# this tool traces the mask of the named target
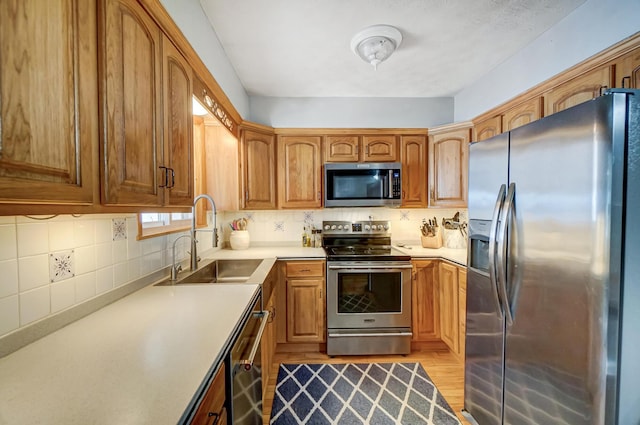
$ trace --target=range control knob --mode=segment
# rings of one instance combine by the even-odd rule
[[[371,230],[371,226],[367,224],[364,225],[364,230],[367,231]]]
[[[384,230],[383,229],[383,226],[381,225],[377,225],[377,229],[380,231]]]
[[[331,230],[335,230],[336,229],[336,225],[334,224],[335,225],[331,225]]]
[[[324,230],[328,230],[330,229],[330,225],[329,224],[325,224],[327,225],[324,225]]]
[[[343,226],[342,225],[338,225],[337,228],[338,230],[342,230]]]
[[[387,231],[389,230],[389,225],[387,224],[384,225],[384,230]]]

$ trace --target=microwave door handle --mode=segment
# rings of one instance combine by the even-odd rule
[[[392,199],[393,197],[393,181],[394,183],[393,174],[393,170],[389,169],[391,170],[388,170],[387,183],[387,198]]]
[[[387,198],[389,193],[389,182],[387,177],[379,173],[380,176],[382,181],[380,197],[382,199]]]

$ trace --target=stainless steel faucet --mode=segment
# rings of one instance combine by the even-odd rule
[[[194,200],[192,208],[191,243],[191,248],[190,267],[191,271],[197,270],[199,258],[198,259],[197,250],[196,227],[196,213],[195,209],[198,201],[203,198],[208,200],[212,208],[213,214],[213,229],[201,229],[198,231],[205,231],[213,233],[212,247],[218,247],[218,237],[216,217],[217,215],[215,203],[212,197],[206,194],[202,194],[197,196]]]
[[[176,256],[175,252],[176,246],[177,241],[183,238],[187,237],[192,238],[192,234],[184,234],[175,239],[173,243],[172,250],[172,258],[171,275],[170,280],[173,282],[177,280],[178,273],[182,270],[182,266],[180,264],[176,264]]]

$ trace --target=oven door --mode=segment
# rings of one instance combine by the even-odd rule
[[[375,262],[327,262],[327,324],[329,329],[411,328],[411,274],[412,266],[410,262],[389,262],[385,261]]]

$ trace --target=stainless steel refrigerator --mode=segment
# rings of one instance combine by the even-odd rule
[[[464,414],[479,425],[640,424],[640,91],[614,90],[602,96],[488,140],[471,144],[469,159],[469,233]]]

